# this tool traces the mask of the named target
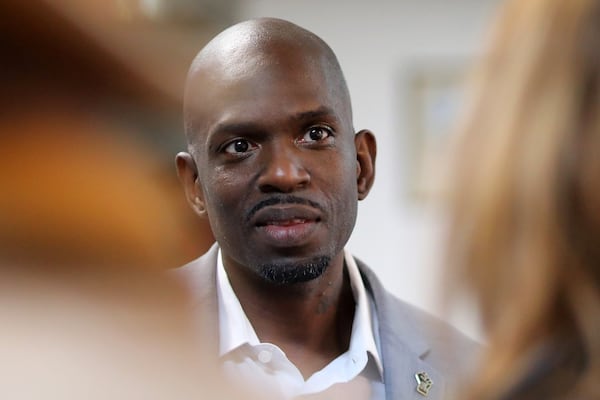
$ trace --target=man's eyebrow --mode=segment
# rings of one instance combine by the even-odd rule
[[[246,133],[259,131],[263,129],[259,124],[251,122],[221,122],[217,124],[209,131],[208,136],[209,139],[215,135],[220,134],[228,134],[237,135],[246,132]]]
[[[306,111],[296,114],[293,118],[297,120],[304,120],[320,118],[327,117],[335,117],[336,114],[332,108],[326,106],[322,106],[314,110]]]

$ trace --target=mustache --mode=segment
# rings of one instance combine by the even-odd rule
[[[283,204],[294,204],[307,205],[317,209],[323,212],[325,211],[323,207],[319,203],[312,200],[292,195],[275,195],[268,198],[262,200],[253,206],[248,212],[246,216],[246,222],[249,222],[256,213],[260,210],[266,207],[274,205]]]

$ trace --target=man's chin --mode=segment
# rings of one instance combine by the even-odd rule
[[[293,262],[287,262],[263,264],[258,267],[258,272],[265,280],[278,285],[287,285],[307,282],[315,279],[321,276],[330,264],[331,257],[327,256],[321,256],[308,260]]]

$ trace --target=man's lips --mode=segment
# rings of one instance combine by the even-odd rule
[[[265,226],[269,225],[280,226],[289,226],[321,221],[321,216],[320,212],[312,207],[294,204],[285,205],[269,206],[256,212],[250,222],[255,226]]]
[[[280,246],[284,247],[301,245],[308,240],[321,220],[321,216],[318,210],[309,207],[292,204],[293,205],[282,205],[266,207],[257,212],[251,221],[258,231],[267,241],[276,246]]]

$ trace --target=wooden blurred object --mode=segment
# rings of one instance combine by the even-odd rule
[[[214,241],[208,223],[197,218],[189,208],[177,181],[173,160],[174,154],[184,146],[181,122],[181,94],[187,68],[196,51],[216,29],[214,22],[205,21],[200,24],[175,25],[144,22],[124,18],[118,11],[118,2],[79,2],[64,0],[23,2],[8,0],[0,4],[0,43],[3,50],[0,65],[0,79],[3,89],[0,99],[0,117],[34,112],[23,119],[30,119],[46,108],[61,108],[66,115],[70,111],[107,122],[119,137],[135,142],[153,154],[156,160],[146,178],[157,181],[171,201],[166,207],[180,226],[182,235],[178,245],[179,251],[165,262],[165,267],[176,267],[202,254]],[[11,135],[19,131],[4,125],[0,134]],[[39,125],[35,129],[42,131],[43,127]]]

